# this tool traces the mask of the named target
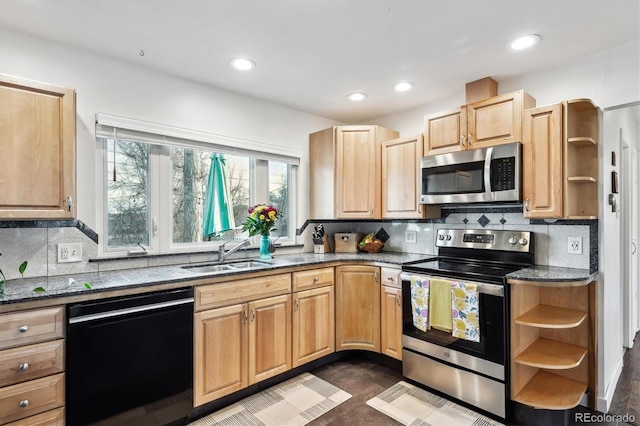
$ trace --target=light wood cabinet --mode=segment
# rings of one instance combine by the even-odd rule
[[[376,352],[380,352],[380,268],[371,266],[340,266],[336,267],[336,350],[362,349]]]
[[[424,147],[425,156],[470,149],[479,148],[514,142],[520,142],[522,138],[522,114],[524,109],[535,107],[535,99],[525,92],[520,90],[469,104],[456,109],[425,116]]]
[[[293,311],[292,326],[293,332],[292,345],[293,351],[292,356],[293,368],[335,352],[335,297],[333,284],[322,287],[293,293]]]
[[[64,307],[55,307],[13,312],[0,315],[0,370],[0,424],[11,422],[18,424],[60,424],[65,421],[61,415],[64,404]]]
[[[194,406],[199,406],[291,369],[291,274],[279,274],[272,276],[245,279],[196,287],[195,292],[194,338]]]
[[[429,218],[440,217],[440,208],[435,206],[420,205],[419,200],[421,187],[419,162],[422,157],[423,149],[423,134],[411,137],[394,139],[382,142],[382,218]]]
[[[562,126],[563,109],[561,104],[548,106],[525,110],[524,115],[523,138],[523,184],[524,216],[530,218],[563,217],[562,185],[563,157]]]
[[[523,145],[523,163],[524,173],[523,194],[524,206],[523,213],[526,218],[596,219],[598,212],[597,181],[598,171],[598,134],[600,111],[589,99],[576,99],[553,105],[526,110],[524,114]]]
[[[365,126],[337,126],[309,135],[310,167],[310,219],[318,219],[381,218],[381,141],[398,138],[398,132],[374,125]]]
[[[76,160],[75,156],[76,130],[75,90],[53,85],[0,74],[0,150],[5,160],[0,171],[0,185],[3,189],[0,193],[0,219],[69,219],[76,217]]]
[[[381,333],[381,353],[397,359],[402,360],[402,297],[401,282],[399,278],[400,270],[389,268],[381,268],[381,272],[382,280],[380,305],[381,325],[380,329]]]
[[[535,408],[557,410],[569,409],[578,405],[584,393],[588,390],[589,406],[595,410],[597,337],[596,308],[596,283],[589,279],[581,282],[511,282],[511,297],[511,398],[515,401]]]

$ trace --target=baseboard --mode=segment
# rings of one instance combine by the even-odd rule
[[[619,361],[614,371],[613,378],[608,384],[604,396],[598,396],[597,401],[597,410],[604,413],[608,412],[615,392],[616,386],[620,377],[622,372],[623,366],[624,352]]]

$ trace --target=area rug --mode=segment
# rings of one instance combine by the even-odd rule
[[[370,406],[399,422],[405,425],[418,426],[425,426],[429,425],[438,426],[472,426],[493,426],[502,424],[459,405],[403,381],[401,381],[366,402]]]
[[[213,413],[190,424],[194,426],[211,426],[215,425],[234,426],[298,426],[306,424],[349,399],[351,395],[337,387],[309,373],[304,373],[291,379],[248,397],[232,405]]]

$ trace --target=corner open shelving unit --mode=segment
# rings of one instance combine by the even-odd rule
[[[573,408],[579,404],[584,394],[588,393],[590,406],[594,409],[595,403],[596,310],[595,291],[596,283],[591,278],[581,281],[562,282],[510,281],[511,287],[511,400],[539,409],[560,410]]]
[[[598,143],[600,112],[599,108],[589,99],[575,99],[564,102],[564,162],[565,177],[564,182],[564,210],[566,219],[596,219],[598,212],[598,187],[597,183],[598,169]]]

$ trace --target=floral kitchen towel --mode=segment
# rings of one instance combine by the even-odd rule
[[[452,319],[453,326],[452,335],[457,338],[463,339],[476,342],[480,341],[479,313],[478,298],[478,290],[476,284],[457,282],[451,282],[452,312]]]
[[[427,331],[429,328],[428,322],[429,316],[428,314],[429,310],[429,279],[422,279],[412,276],[410,289],[411,293],[411,302],[413,325],[421,331]]]

